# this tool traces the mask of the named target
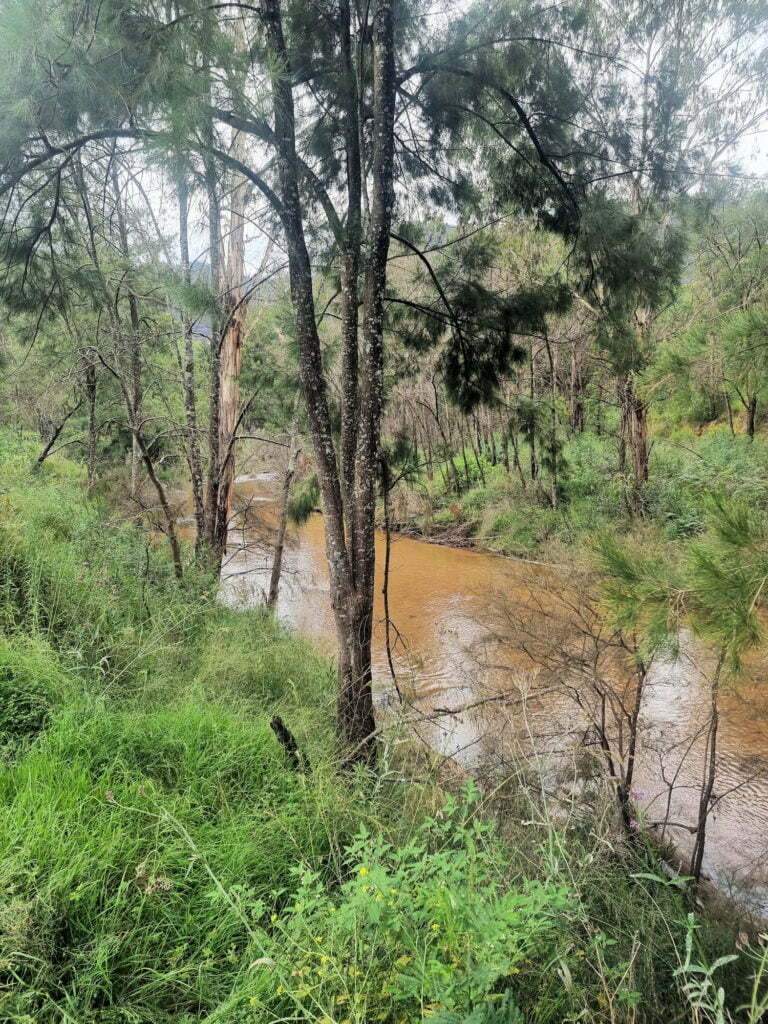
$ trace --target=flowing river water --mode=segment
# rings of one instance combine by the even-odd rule
[[[582,580],[556,568],[533,565],[477,551],[441,546],[403,536],[392,536],[389,590],[391,636],[398,687],[409,706],[422,716],[417,733],[435,749],[458,760],[466,769],[504,765],[523,748],[551,758],[554,754],[587,757],[592,744],[588,723],[596,708],[593,692],[572,665],[595,659],[596,645],[585,635],[595,632],[594,619],[583,615]],[[729,891],[763,910],[768,909],[768,664],[757,659],[749,664],[743,680],[723,693],[715,802],[709,819],[705,870]],[[678,655],[658,659],[651,668],[643,697],[639,751],[634,787],[640,819],[673,839],[681,851],[689,851],[692,840],[684,826],[695,823],[703,755],[703,731],[708,718],[707,658],[684,637]],[[230,531],[230,545],[223,576],[223,599],[239,607],[263,603],[271,561],[268,538],[275,525],[276,478],[267,473],[237,479],[238,526]],[[278,608],[279,619],[316,641],[321,649],[333,654],[335,630],[330,603],[322,517],[315,513],[303,527],[289,531]],[[377,585],[374,674],[377,704],[390,704],[395,696],[384,637],[381,585]],[[629,678],[622,661],[610,655],[598,670]],[[384,563],[384,535],[377,535],[377,572]]]

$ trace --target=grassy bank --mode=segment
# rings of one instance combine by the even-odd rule
[[[530,483],[530,453],[526,444],[520,445],[521,474],[512,463],[508,471],[501,461],[499,445],[495,465],[486,451],[478,459],[473,451],[454,454],[455,475],[437,470],[429,480],[424,472],[408,487],[401,485],[392,497],[393,521],[398,528],[436,540],[476,544],[502,553],[524,557],[561,557],[565,549],[583,548],[600,529],[626,533],[638,530],[638,521],[629,514],[630,476],[618,472],[615,437],[584,432],[566,440],[561,451],[556,502],[553,508],[551,480],[544,469],[535,483]],[[639,525],[662,540],[673,542],[703,530],[706,520],[704,497],[718,491],[743,498],[756,507],[768,510],[768,444],[764,437],[733,436],[725,425],[713,426],[702,434],[686,427],[657,425],[651,453],[650,478],[645,490],[646,517]],[[459,479],[461,491],[456,492],[455,479]]]
[[[267,1022],[493,1024],[717,1020],[718,983],[735,1019],[759,1020],[743,1009],[760,952],[744,951],[711,981],[696,968],[734,951],[735,927],[691,913],[690,895],[662,877],[652,852],[618,841],[615,823],[596,796],[594,807],[555,824],[536,797],[536,787],[512,780],[487,795],[470,785],[451,795],[428,770],[404,785],[403,767],[346,779],[337,770],[333,749],[331,667],[263,614],[222,608],[193,573],[178,587],[161,546],[84,497],[82,474],[74,464],[51,458],[37,475],[28,470],[32,449],[4,437],[0,449],[0,616],[0,1021],[19,1024],[138,1024]],[[312,769],[298,772],[269,729],[275,713],[288,722]],[[497,827],[490,812],[503,795],[505,812]]]

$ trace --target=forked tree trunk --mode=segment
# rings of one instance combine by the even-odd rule
[[[312,270],[306,244],[299,183],[301,163],[296,150],[295,117],[290,63],[284,37],[280,0],[263,0],[260,10],[268,45],[277,66],[272,81],[274,132],[277,155],[279,210],[287,244],[291,293],[299,355],[300,374],[322,493],[331,596],[338,638],[339,684],[337,704],[337,732],[347,760],[372,762],[375,757],[375,726],[371,685],[371,643],[373,616],[375,509],[383,382],[383,302],[393,198],[393,161],[395,85],[392,0],[379,0],[373,16],[373,91],[371,105],[371,137],[373,141],[369,219],[363,268],[363,342],[358,378],[341,382],[359,390],[353,425],[356,433],[354,495],[350,507],[344,507],[350,480],[342,482],[338,468],[314,306]],[[355,157],[347,145],[347,156],[361,173],[363,156]],[[351,347],[356,334],[347,323],[341,330]],[[339,243],[350,245],[342,229]]]

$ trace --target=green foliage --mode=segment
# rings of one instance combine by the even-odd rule
[[[419,1020],[456,1024],[559,1024],[570,1017],[601,1024],[609,1019],[594,978],[603,978],[631,1020],[662,1024],[686,1005],[671,976],[684,942],[683,894],[669,886],[651,893],[645,880],[658,873],[656,861],[641,856],[635,879],[607,841],[595,846],[589,810],[562,832],[526,806],[536,795],[524,789],[514,796],[526,805],[524,826],[505,818],[503,835],[488,823],[486,808],[473,785],[455,800],[425,784],[338,776],[331,739],[328,667],[269,617],[228,609],[168,583],[158,564],[138,600],[128,574],[97,634],[86,643],[71,617],[58,610],[66,597],[91,610],[103,593],[103,570],[69,573],[65,552],[98,548],[107,566],[144,550],[138,532],[111,528],[104,512],[80,498],[77,473],[55,460],[30,490],[27,459],[8,452],[1,467],[9,488],[2,534],[18,566],[36,565],[36,584],[6,591],[7,635],[0,645],[0,681],[31,702],[2,707],[23,739],[0,767],[0,1020],[15,1024],[179,1024],[269,1024],[286,1018],[316,1024],[399,1024]],[[313,767],[307,776],[295,773],[268,724],[277,711],[289,722]],[[692,949],[702,962],[714,962],[730,940],[703,926]],[[760,542],[742,515],[722,521],[717,543]],[[489,475],[491,494],[503,494],[499,477]],[[163,623],[145,609],[163,609]],[[40,557],[30,562],[33,538]]]
[[[270,1015],[334,1021],[339,1014],[353,1020],[428,1019],[442,1022],[498,1019],[492,1008],[501,1001],[500,982],[513,980],[525,962],[550,956],[556,942],[558,918],[570,905],[567,889],[534,881],[510,891],[502,884],[503,849],[487,826],[473,818],[472,805],[478,797],[470,787],[463,802],[447,801],[440,819],[426,819],[404,844],[396,846],[364,828],[346,851],[351,877],[330,894],[317,873],[303,872],[293,905],[278,918],[276,940],[281,954],[274,969],[283,990],[281,1002],[270,1005]]]
[[[287,504],[287,514],[290,521],[298,525],[304,523],[320,504],[320,487],[318,477],[314,474],[299,483],[292,491]]]

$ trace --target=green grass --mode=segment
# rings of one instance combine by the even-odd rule
[[[674,973],[684,959],[690,896],[662,879],[654,852],[615,843],[615,828],[599,800],[567,821],[553,822],[531,788],[520,778],[492,790],[509,798],[496,826],[488,798],[470,784],[451,797],[428,771],[404,784],[402,763],[377,775],[344,776],[337,768],[332,729],[333,684],[330,666],[264,614],[224,609],[194,575],[180,588],[172,578],[164,549],[84,497],[78,468],[54,458],[32,477],[26,450],[15,441],[2,448],[0,707],[0,1021],[4,1024],[267,1024],[302,1021],[318,1024],[522,1024],[697,1021]],[[698,916],[691,948],[703,964],[733,949],[733,929]],[[294,771],[268,725],[275,712],[284,716],[313,765],[307,775]],[[744,954],[727,979],[731,1005],[741,1000],[753,964]]]

